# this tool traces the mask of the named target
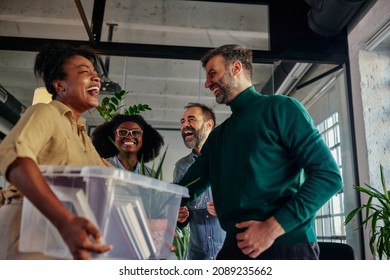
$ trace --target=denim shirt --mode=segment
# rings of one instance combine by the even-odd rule
[[[222,229],[217,218],[209,214],[207,210],[207,202],[213,200],[212,197],[211,188],[209,187],[206,191],[199,196],[196,200],[187,205],[189,211],[190,239],[188,259],[193,260],[206,260],[215,259],[224,242],[226,234]],[[174,182],[178,182],[184,175],[188,169],[196,159],[196,153],[192,152],[192,153],[181,159],[176,163],[173,176]]]
[[[126,169],[120,161],[118,157],[116,156],[112,156],[114,157],[106,158],[107,161],[117,168],[126,170]],[[140,165],[137,161],[137,165],[135,166],[134,173],[141,174]],[[145,166],[145,171],[147,174],[145,175],[150,175],[151,171],[149,167]]]

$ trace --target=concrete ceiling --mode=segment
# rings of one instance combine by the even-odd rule
[[[229,43],[240,43],[254,49],[266,50],[269,45],[267,6],[262,5],[214,3],[200,1],[120,0],[106,1],[100,38],[102,42],[112,42],[163,45],[193,46],[210,48]],[[217,114],[218,123],[222,121],[230,114],[229,107],[215,104],[213,95],[204,88],[204,72],[198,60],[190,60],[166,58],[152,58],[125,56],[102,56],[109,71],[109,78],[131,93],[124,105],[146,103],[153,109],[142,114],[156,126],[166,128],[177,128],[184,106],[189,102],[203,102],[213,107]],[[93,1],[31,0],[2,0],[0,4],[0,36],[87,41],[91,38],[87,31],[91,29],[94,5]],[[34,89],[42,85],[42,81],[37,81],[32,72],[36,52],[3,50],[0,53],[0,84],[19,101],[27,107],[31,104]],[[255,64],[254,83],[261,87],[272,73],[272,64]],[[85,118],[90,119],[90,115],[86,114]],[[99,122],[99,116],[93,112]],[[84,14],[86,21],[82,22]]]
[[[141,103],[148,104],[153,110],[142,113],[151,124],[159,128],[178,128],[184,106],[189,102],[202,102],[214,108],[219,124],[231,114],[228,106],[216,104],[213,95],[204,88],[204,72],[199,61],[200,56],[208,49],[224,44],[239,43],[252,49],[257,53],[254,66],[253,83],[260,92],[274,78],[273,74],[286,52],[282,41],[279,47],[274,47],[280,52],[269,55],[271,42],[269,18],[269,6],[261,3],[286,3],[282,1],[195,1],[171,0],[98,0],[94,1],[84,0],[67,1],[59,0],[0,0],[0,41],[0,69],[0,84],[21,103],[25,106],[31,105],[34,89],[43,85],[33,74],[34,59],[39,45],[51,40],[59,40],[89,44],[100,52],[107,68],[109,79],[131,93],[125,101],[126,106]],[[90,125],[102,121],[96,111],[92,109],[92,114],[84,115]],[[309,50],[300,57],[319,57],[323,52]],[[324,72],[335,66],[321,64],[319,69]],[[303,1],[291,1],[305,7]],[[289,38],[279,33],[280,38]],[[274,88],[272,93],[278,89]]]

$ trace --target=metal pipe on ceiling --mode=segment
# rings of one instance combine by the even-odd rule
[[[82,5],[80,0],[75,0],[75,3],[77,7],[78,11],[80,15],[85,28],[89,38],[89,40],[92,44],[95,40],[95,39],[93,35],[90,27],[86,16]]]

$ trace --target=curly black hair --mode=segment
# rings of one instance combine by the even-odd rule
[[[63,43],[53,43],[46,45],[40,50],[35,59],[34,70],[35,76],[38,78],[42,78],[45,84],[47,91],[53,95],[53,99],[55,99],[57,94],[52,82],[56,79],[63,79],[67,77],[63,70],[63,64],[69,57],[77,55],[82,56],[86,58],[91,61],[99,75],[102,75],[104,70],[100,67],[99,58],[95,52],[87,46],[74,46]]]
[[[159,155],[161,147],[164,145],[164,140],[160,133],[149,124],[145,120],[141,115],[125,115],[121,114],[116,116],[110,121],[98,126],[93,132],[91,136],[92,142],[100,156],[104,158],[109,158],[119,154],[118,148],[111,142],[115,140],[115,129],[121,124],[125,122],[133,122],[138,124],[143,131],[143,143],[141,148],[137,155],[137,159],[146,163],[152,160]]]

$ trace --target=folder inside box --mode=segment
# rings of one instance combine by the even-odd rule
[[[106,243],[113,245],[113,249],[107,253],[93,256],[97,259],[165,259],[169,256],[177,221],[177,217],[182,197],[188,197],[188,189],[184,187],[116,168],[92,166],[40,166],[40,170],[54,192],[69,210],[80,216],[87,218],[98,226]],[[63,259],[71,259],[72,257],[66,245],[56,228],[34,207],[28,199],[24,197],[19,249],[23,252],[40,252],[48,256]]]

